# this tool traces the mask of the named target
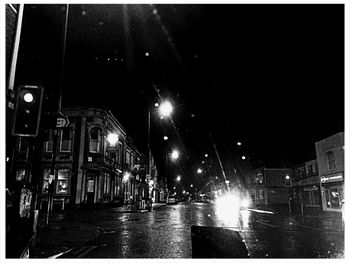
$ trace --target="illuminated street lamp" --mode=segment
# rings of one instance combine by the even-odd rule
[[[291,178],[289,177],[291,176],[287,175],[285,176],[286,180],[289,180]]]
[[[181,178],[181,176],[177,176],[176,180],[178,181],[176,182],[180,182]]]
[[[179,151],[177,150],[173,150],[171,154],[172,161],[173,160],[177,160],[179,157]]]
[[[130,177],[130,173],[129,172],[125,172],[123,177],[123,181],[126,181],[124,182],[128,181],[128,180]]]
[[[192,189],[193,185],[193,184],[191,184],[190,186]]]
[[[109,133],[107,136],[107,140],[110,146],[114,147],[118,141],[119,139],[119,138],[118,134],[114,133]]]
[[[168,136],[165,135],[163,138],[165,141],[168,140]]]
[[[228,186],[230,182],[231,181],[227,180],[225,182]]]
[[[237,144],[237,146],[241,146],[242,144],[242,143],[238,141]]]
[[[243,156],[241,157],[243,161],[244,160],[246,159],[246,156]]]
[[[164,101],[163,103],[159,105],[159,113],[162,119],[162,117],[169,117],[173,111],[173,107],[171,103],[168,101]]]
[[[200,168],[198,168],[197,171],[198,174],[200,174],[204,171]]]
[[[206,159],[208,156],[208,154],[205,154]]]

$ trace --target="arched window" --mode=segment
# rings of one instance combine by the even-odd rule
[[[328,166],[328,170],[331,170],[336,169],[335,156],[333,151],[328,151],[327,153],[326,151],[326,155]]]
[[[93,153],[95,153],[100,152],[101,138],[101,133],[99,128],[95,127],[91,129],[89,133],[89,151]]]

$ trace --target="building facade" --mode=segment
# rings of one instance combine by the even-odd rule
[[[111,112],[93,108],[78,108],[72,107],[61,110],[69,118],[69,126],[55,131],[50,129],[42,136],[40,145],[41,149],[40,156],[36,156],[41,166],[31,173],[25,173],[29,170],[26,165],[29,143],[27,139],[22,137],[18,138],[15,154],[15,161],[14,165],[16,181],[33,181],[28,176],[35,177],[34,181],[38,184],[37,197],[38,207],[42,209],[46,206],[49,194],[52,194],[55,206],[64,207],[68,205],[72,207],[108,205],[134,204],[138,195],[145,200],[149,197],[146,179],[147,161],[144,155],[137,150],[128,134]],[[55,147],[55,137],[57,138]]]
[[[315,144],[320,181],[322,204],[323,211],[340,212],[342,211],[342,203],[344,199],[344,132],[340,132],[317,142]]]
[[[292,169],[286,168],[270,168],[262,167],[255,170],[245,177],[245,183],[250,196],[251,200],[256,206],[263,207],[272,207],[278,208],[284,206],[288,206],[291,188],[292,185],[291,182]]]
[[[302,163],[293,167],[293,175],[292,180],[293,190],[294,210],[297,212],[309,214],[318,214],[322,209],[321,198],[320,179],[318,169],[318,164],[316,159],[315,159]]]

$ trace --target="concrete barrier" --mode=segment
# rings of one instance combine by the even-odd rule
[[[218,227],[196,226],[192,226],[191,229],[192,251],[192,258],[250,258],[249,253],[245,243],[243,242],[241,237],[238,232],[229,229]]]

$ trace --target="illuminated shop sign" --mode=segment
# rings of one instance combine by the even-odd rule
[[[341,173],[337,173],[339,174],[335,174],[330,176],[322,176],[320,179],[322,184],[323,183],[327,183],[332,182],[343,181],[343,175]]]

